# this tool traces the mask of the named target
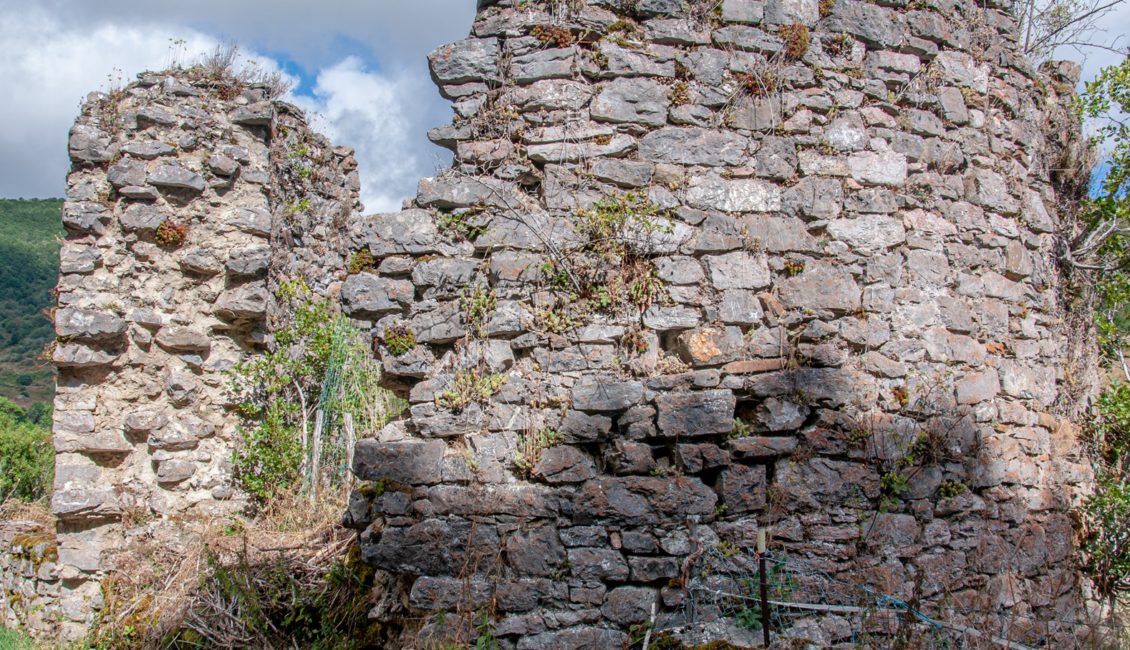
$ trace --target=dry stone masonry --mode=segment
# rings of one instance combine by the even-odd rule
[[[54,358],[59,373],[54,429],[57,458],[53,512],[59,518],[58,561],[53,570],[59,581],[62,635],[70,639],[82,634],[101,602],[100,577],[114,567],[115,551],[152,539],[176,547],[178,522],[218,516],[242,509],[246,502],[232,484],[231,463],[237,420],[231,410],[228,370],[265,343],[268,317],[282,318],[272,296],[280,278],[302,278],[322,293],[344,271],[343,246],[336,244],[348,215],[356,208],[359,183],[352,154],[308,130],[298,109],[268,100],[266,87],[233,88],[230,84],[189,74],[147,74],[126,89],[89,99],[69,137],[72,166],[62,218],[68,234],[62,245]]]
[[[430,71],[456,116],[429,136],[455,154],[451,170],[420,182],[418,195],[399,213],[362,216],[352,155],[307,130],[299,112],[255,86],[236,90],[187,73],[145,75],[125,90],[89,100],[73,130],[54,357],[60,372],[55,414],[57,546],[18,543],[8,532],[2,611],[22,612],[22,601],[48,597],[64,637],[76,638],[100,606],[100,584],[119,549],[152,540],[173,546],[185,522],[243,508],[229,465],[236,434],[225,372],[264,346],[287,315],[274,301],[279,283],[298,276],[372,332],[388,385],[412,403],[408,413],[356,445],[354,471],[363,482],[344,515],[384,585],[372,616],[399,632],[396,648],[485,632],[518,649],[623,647],[633,627],[646,621],[699,641],[740,631],[688,589],[706,554],[751,548],[761,527],[770,529],[772,549],[834,578],[929,607],[945,603],[948,620],[996,634],[1004,620],[1014,640],[1042,647],[1071,648],[1087,593],[1073,560],[1071,509],[1091,478],[1068,417],[1088,394],[1061,298],[1065,283],[1054,260],[1061,211],[1075,196],[1054,170],[1076,153],[1078,127],[1066,109],[1079,68],[1063,63],[1035,70],[1015,47],[1015,22],[1002,5],[954,0],[506,0],[482,1],[470,37],[431,53]],[[828,646],[851,641],[852,626],[841,616],[804,620],[795,633]]]
[[[1061,197],[1050,173],[1075,145],[1065,103],[1079,71],[1068,64],[1036,70],[1015,50],[1015,22],[1000,5],[942,0],[911,3],[798,0],[519,2],[481,2],[471,36],[430,54],[431,74],[455,110],[454,122],[431,131],[431,139],[455,152],[452,170],[422,181],[411,208],[354,223],[354,245],[374,255],[375,268],[348,277],[341,293],[348,314],[372,322],[387,375],[411,399],[411,416],[357,445],[355,471],[374,485],[355,494],[346,520],[361,530],[365,560],[402,581],[408,607],[391,598],[375,613],[390,622],[416,620],[416,638],[476,637],[458,624],[488,613],[496,636],[521,649],[622,646],[632,626],[653,621],[700,640],[722,611],[702,606],[686,588],[704,551],[753,547],[758,527],[770,528],[773,549],[826,574],[900,599],[948,605],[947,617],[994,633],[1012,616],[1014,640],[1068,648],[1082,612],[1068,510],[1090,475],[1071,431],[1059,417],[1081,393],[1068,354],[1054,247]],[[833,615],[806,625],[803,636],[826,646],[851,641],[852,628]]]

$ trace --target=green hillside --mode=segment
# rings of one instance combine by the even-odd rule
[[[34,402],[48,402],[52,399],[53,381],[50,371],[38,357],[44,347],[53,337],[53,328],[42,312],[54,303],[50,292],[56,281],[58,265],[58,237],[63,234],[60,218],[61,200],[28,200],[0,199],[0,395],[27,406]]]

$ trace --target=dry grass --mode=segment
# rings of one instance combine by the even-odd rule
[[[101,648],[285,648],[302,647],[343,648],[363,647],[369,631],[366,614],[371,605],[371,571],[359,561],[355,533],[339,526],[340,513],[346,509],[342,497],[335,495],[314,503],[299,497],[273,504],[254,519],[232,518],[214,521],[179,522],[179,533],[149,532],[110,562],[117,569],[104,581],[105,607],[92,634],[92,643]]]
[[[32,522],[44,530],[54,530],[56,520],[50,509],[49,504],[43,501],[27,502],[14,499],[0,503],[0,522],[11,522],[15,521]]]

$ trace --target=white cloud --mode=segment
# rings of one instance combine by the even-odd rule
[[[169,45],[174,33],[164,29],[102,25],[86,31],[63,30],[57,21],[43,12],[32,9],[18,13],[0,14],[0,42],[4,43],[5,56],[0,58],[0,86],[8,90],[1,110],[7,128],[0,130],[0,153],[3,157],[0,178],[0,196],[57,196],[61,195],[67,166],[66,147],[67,132],[85,95],[89,92],[122,85],[143,69],[163,67],[170,54]],[[216,40],[202,34],[185,32],[185,51],[194,54],[210,51],[216,44]]]
[[[322,115],[316,122],[336,143],[354,147],[361,167],[364,201],[368,210],[392,210],[413,193],[418,177],[432,172],[432,158],[442,153],[426,140],[426,129],[449,120],[450,109],[429,81],[424,54],[434,47],[465,35],[473,12],[473,1],[454,6],[453,0],[358,3],[351,0],[329,0],[311,13],[309,3],[295,0],[166,0],[140,10],[135,0],[0,0],[0,38],[5,56],[0,57],[0,85],[8,90],[0,112],[6,126],[0,133],[0,196],[44,197],[62,195],[67,168],[66,135],[86,93],[130,82],[138,72],[189,62],[228,40],[282,55],[314,71],[314,96],[291,100]],[[380,68],[341,53],[366,50],[379,56]],[[279,69],[275,59],[251,51],[247,56],[268,69]]]
[[[307,111],[311,118],[312,125],[336,143],[355,147],[362,180],[362,200],[369,212],[395,211],[400,207],[402,199],[412,195],[421,171],[420,157],[412,142],[413,122],[409,117],[409,104],[414,94],[411,89],[418,84],[403,76],[392,78],[369,72],[358,58],[350,57],[318,73],[312,97],[291,97],[293,101]]]

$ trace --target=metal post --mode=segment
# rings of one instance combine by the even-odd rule
[[[766,530],[762,528],[758,530],[757,546],[759,561],[760,606],[764,645],[767,649],[771,643],[770,634],[770,627],[766,549]]]

